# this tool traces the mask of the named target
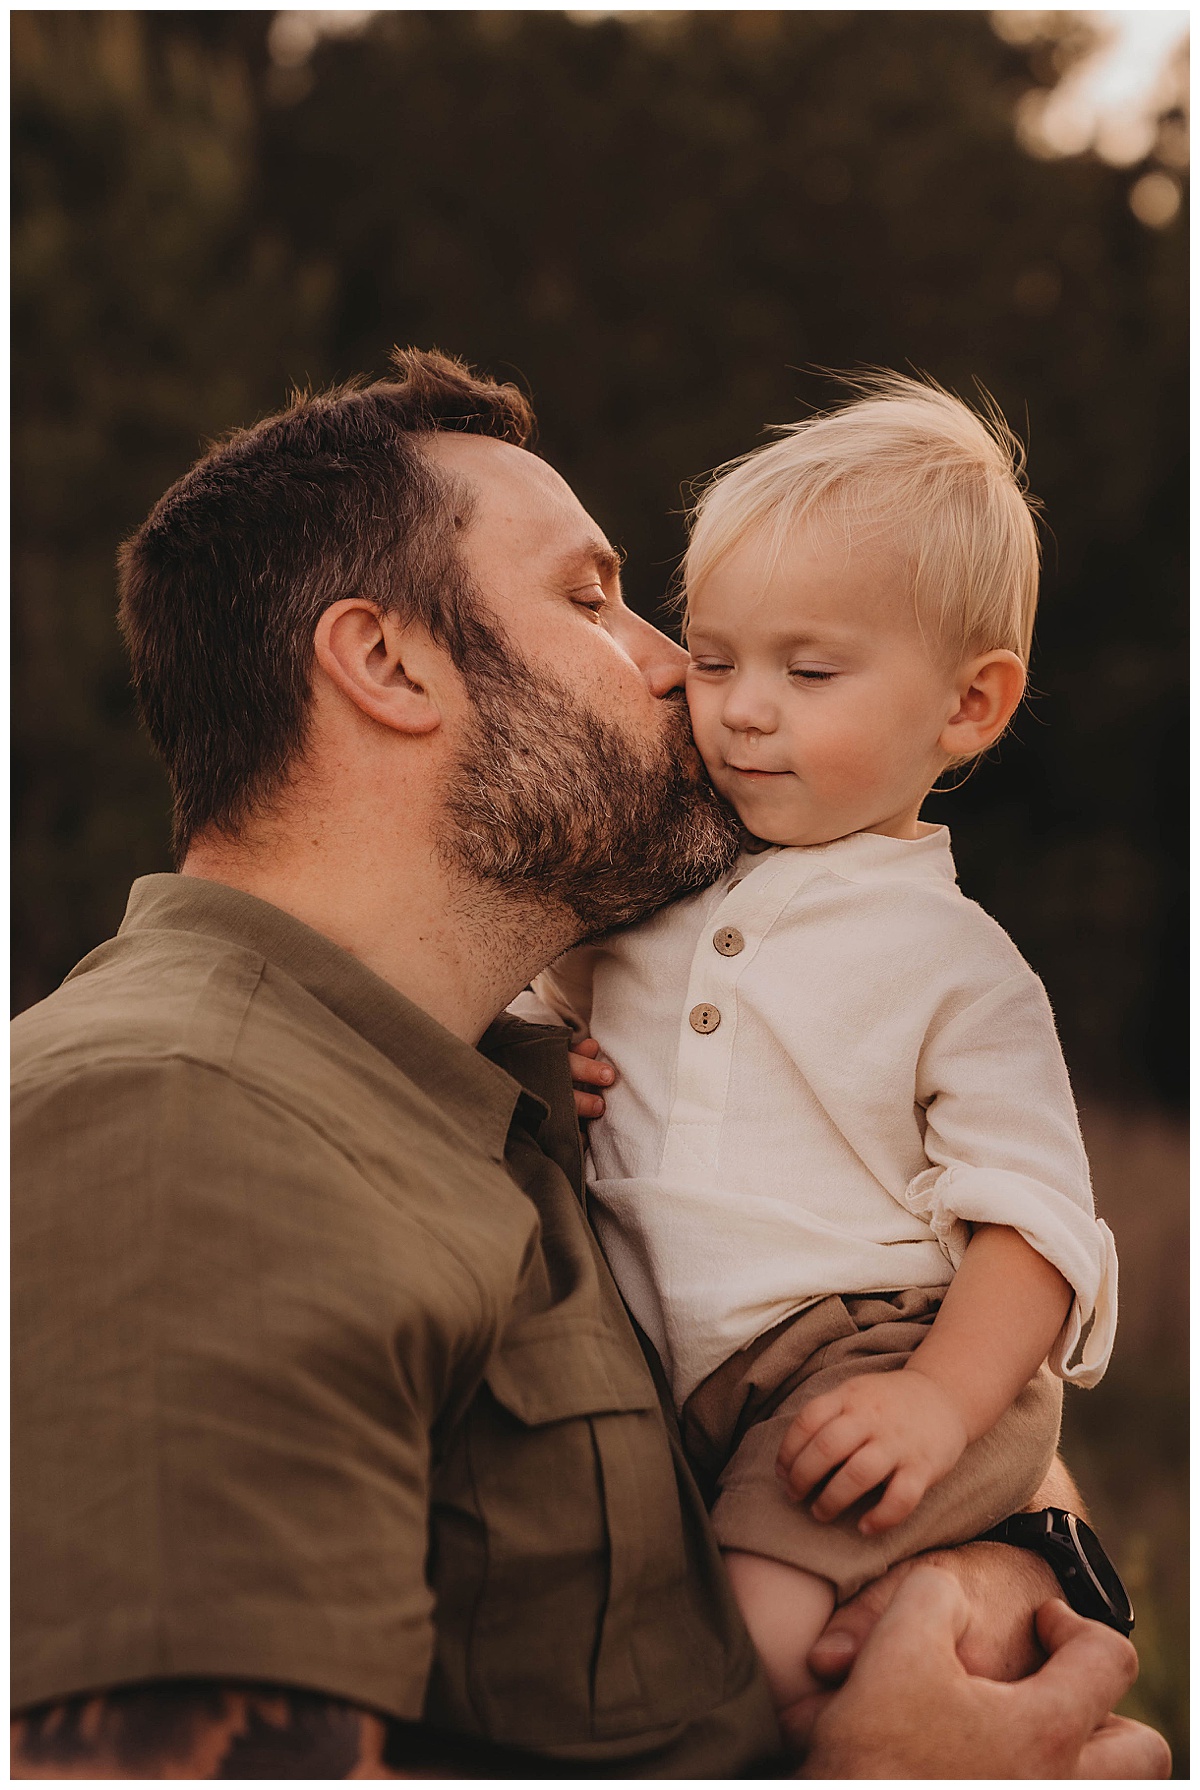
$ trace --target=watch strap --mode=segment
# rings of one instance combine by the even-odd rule
[[[978,1539],[1022,1547],[1041,1556],[1053,1570],[1068,1604],[1082,1616],[1103,1622],[1128,1637],[1135,1623],[1132,1605],[1118,1573],[1091,1529],[1068,1511],[1051,1506],[1040,1511],[1017,1513],[982,1534]],[[1081,1537],[1085,1535],[1095,1557],[1090,1561]]]

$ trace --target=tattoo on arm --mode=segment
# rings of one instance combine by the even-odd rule
[[[380,1758],[385,1722],[337,1699],[303,1691],[190,1680],[157,1682],[41,1706],[18,1716],[14,1730],[13,1777],[83,1776],[86,1766],[107,1767],[117,1776],[161,1776],[169,1766],[173,1774],[209,1778],[344,1778],[359,1765]]]
[[[350,1775],[543,1779],[594,1776],[595,1769],[411,1722],[387,1720],[339,1699],[297,1689],[204,1680],[161,1681],[77,1697],[28,1709],[14,1719],[12,1777],[17,1778],[186,1776],[198,1779],[339,1779]]]

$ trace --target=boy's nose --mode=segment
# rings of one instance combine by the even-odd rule
[[[737,733],[769,734],[775,730],[777,719],[774,706],[747,686],[739,686],[730,691],[723,706],[722,722],[729,731]]]

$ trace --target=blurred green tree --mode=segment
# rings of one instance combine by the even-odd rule
[[[870,363],[923,368],[968,397],[980,380],[1030,439],[1030,471],[1052,525],[1032,705],[998,755],[938,808],[954,826],[964,883],[1006,923],[1049,984],[1075,1072],[1093,1088],[1182,1099],[1183,823],[1186,229],[1139,224],[1126,201],[1132,174],[1087,157],[1038,161],[1018,147],[1012,121],[1021,95],[1051,80],[1083,41],[1071,17],[1027,47],[1000,42],[983,14],[932,12],[433,13],[377,12],[361,36],[325,41],[307,63],[271,62],[268,13],[15,14],[14,23],[17,550],[17,999],[34,999],[114,922],[129,874],[163,859],[162,788],[137,741],[112,622],[112,547],[194,454],[198,436],[272,408],[294,378],[381,368],[393,340],[436,343],[530,384],[538,403],[544,449],[628,550],[631,597],[655,616],[681,548],[681,485],[834,392],[813,369]]]
[[[1179,988],[1183,876],[1186,229],[1147,230],[1127,204],[1131,176],[1090,157],[1036,161],[1014,139],[1015,105],[1087,47],[1085,27],[1066,14],[1027,50],[1000,42],[981,13],[700,12],[577,19],[562,13],[425,13],[381,12],[360,39],[325,44],[305,71],[282,70],[262,138],[269,207],[301,251],[325,254],[338,269],[328,357],[338,366],[377,366],[393,338],[438,342],[526,379],[537,398],[545,451],[628,549],[632,598],[655,615],[682,543],[680,482],[754,444],[764,427],[835,395],[811,370],[868,363],[923,368],[968,397],[981,381],[1030,440],[1031,483],[1046,502],[1051,531],[1032,705],[996,759],[938,807],[954,827],[965,885],[999,915],[1049,982],[1075,1071],[1095,1088],[1181,1099],[1186,1082]]]
[[[256,220],[256,112],[252,86],[241,58],[162,33],[147,13],[14,13],[13,18],[14,605],[13,609],[14,833],[14,1000],[19,1008],[47,993],[78,956],[116,928],[131,875],[165,866],[168,800],[161,775],[138,731],[116,628],[113,563],[116,544],[199,451],[204,437],[276,405],[287,382],[312,370],[330,281],[318,264],[299,265],[286,243]]]

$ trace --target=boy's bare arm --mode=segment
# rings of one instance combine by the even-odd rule
[[[861,1375],[814,1399],[796,1416],[780,1448],[777,1469],[786,1488],[798,1499],[814,1494],[811,1513],[819,1521],[831,1521],[878,1486],[886,1487],[877,1503],[859,1517],[858,1528],[868,1536],[893,1527],[910,1515],[929,1488],[948,1475],[969,1444],[992,1428],[1044,1361],[1069,1311],[1072,1292],[1065,1279],[1012,1229],[991,1225],[978,1227],[928,1335],[899,1373]]]
[[[955,1404],[971,1442],[991,1429],[1044,1362],[1070,1310],[1073,1293],[1065,1278],[1012,1228],[996,1225],[979,1225],[975,1231],[926,1340],[914,1352],[905,1369],[930,1378]]]

